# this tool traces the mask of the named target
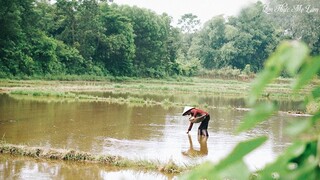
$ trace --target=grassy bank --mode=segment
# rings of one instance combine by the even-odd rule
[[[85,94],[72,93],[68,92],[53,92],[49,91],[27,90],[14,90],[8,94],[13,98],[19,100],[28,100],[44,102],[50,101],[51,102],[76,102],[74,101],[81,102],[102,102],[116,104],[126,104],[132,106],[160,106],[165,108],[176,107],[181,107],[185,106],[186,102],[172,101],[164,96],[163,100],[157,101],[153,99],[138,97],[132,94],[127,97],[103,97]],[[206,109],[225,108],[229,109],[234,108],[238,107],[217,107],[204,103],[200,104],[196,102],[189,102],[188,104],[199,107],[205,107]]]
[[[30,95],[30,93],[25,94],[21,91],[35,91],[31,94],[35,96],[45,96],[52,95],[58,97],[64,97],[67,95],[60,93],[75,92],[85,92],[89,91],[96,92],[111,92],[115,93],[144,94],[191,94],[198,95],[196,94],[215,96],[244,97],[243,98],[247,97],[251,86],[251,81],[217,79],[201,78],[178,78],[176,79],[122,79],[120,82],[107,80],[103,81],[48,81],[26,80],[0,80],[0,91],[5,92],[20,91],[20,95]],[[277,81],[269,85],[264,93],[271,99],[286,99],[301,100],[302,95],[303,95],[310,91],[311,87],[303,90],[300,94],[292,94],[290,90],[291,83],[291,79],[278,79]],[[91,97],[83,99],[92,99]],[[74,95],[68,94],[69,97]]]
[[[38,158],[50,160],[73,161],[77,162],[96,163],[100,163],[112,167],[126,168],[143,170],[154,171],[159,171],[163,173],[170,174],[178,174],[192,168],[192,166],[180,166],[176,164],[172,161],[165,163],[160,163],[159,161],[139,160],[134,160],[126,158],[120,156],[106,155],[96,155],[86,152],[82,152],[73,150],[59,149],[39,147],[31,147],[19,145],[8,144],[4,142],[0,142],[0,153],[5,154],[9,154],[19,156],[25,156],[34,158]]]
[[[19,100],[24,99],[39,101],[74,101],[101,102],[123,104],[127,104],[133,106],[161,106],[166,108],[171,107],[182,107],[186,104],[208,109],[223,108],[233,109],[238,107],[216,107],[212,104],[202,103],[204,102],[170,100],[167,96],[182,96],[186,97],[195,96],[200,96],[234,98],[241,98],[245,99],[248,95],[251,85],[251,81],[233,80],[202,78],[195,78],[157,79],[140,79],[126,78],[115,81],[111,80],[97,81],[54,81],[32,80],[0,80],[0,92],[7,93],[12,97]],[[291,79],[278,79],[273,83],[268,86],[262,97],[266,100],[279,100],[302,101],[305,94],[309,92],[312,87],[306,88],[298,94],[293,94],[290,89],[291,85]],[[114,95],[121,94],[118,96],[113,96],[105,97],[92,95],[86,92],[109,92]],[[161,97],[156,99],[143,97],[141,95],[153,96],[154,95]]]

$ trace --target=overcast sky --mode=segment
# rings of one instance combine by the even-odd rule
[[[237,15],[241,8],[251,3],[257,2],[259,0],[114,0],[114,3],[121,4],[126,4],[131,6],[134,5],[152,10],[159,14],[166,12],[168,15],[173,17],[174,23],[177,23],[178,19],[183,15],[187,13],[191,13],[195,15],[200,19],[202,24],[213,17],[217,15],[223,14],[227,16],[233,15]]]

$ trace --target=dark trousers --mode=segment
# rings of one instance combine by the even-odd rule
[[[198,129],[198,135],[202,135],[208,137],[209,137],[208,130],[207,132],[208,124],[210,119],[210,115],[207,115],[206,117],[201,123]]]

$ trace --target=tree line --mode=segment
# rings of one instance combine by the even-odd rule
[[[47,0],[0,0],[0,78],[6,78],[30,76],[78,75],[109,76],[162,77],[181,75],[195,75],[201,69],[218,69],[226,67],[230,67],[242,70],[249,67],[254,73],[262,69],[265,60],[282,39],[302,39],[308,44],[314,54],[319,53],[320,45],[319,17],[317,13],[296,13],[292,21],[293,15],[288,13],[274,12],[270,13],[265,4],[258,2],[244,9],[235,17],[216,16],[199,28],[195,28],[200,22],[196,15],[186,14],[179,21],[179,26],[173,26],[171,17],[164,13],[160,15],[150,10],[134,6],[120,5],[103,0],[57,0],[54,4]],[[276,6],[279,1],[270,0],[269,5]],[[287,0],[282,2],[292,5],[297,2]],[[310,1],[309,3],[316,7],[317,1]]]

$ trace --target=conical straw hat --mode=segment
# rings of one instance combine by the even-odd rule
[[[183,111],[182,116],[185,116],[185,112],[186,113],[192,109],[194,109],[194,107],[189,106],[185,106]]]

